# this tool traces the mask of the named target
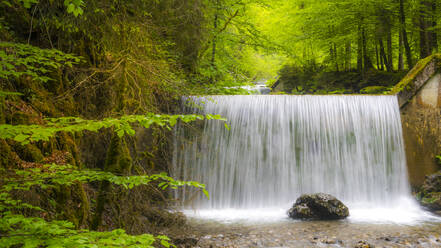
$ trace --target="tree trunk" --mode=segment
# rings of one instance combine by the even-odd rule
[[[403,52],[403,39],[401,30],[399,30],[399,41],[398,58],[398,71],[400,71],[404,70]]]
[[[329,48],[330,56],[330,60],[331,64],[330,62],[331,66],[334,61],[334,53],[332,43],[331,43]]]
[[[367,49],[367,41],[365,29],[363,26],[362,31],[362,39],[363,55],[363,59],[364,71],[366,71],[369,69],[373,68],[372,62],[368,54]]]
[[[377,69],[380,70],[380,61],[379,56],[378,45],[376,42],[375,49],[376,53],[376,57]]]
[[[213,39],[212,44],[212,48],[211,65],[214,66],[215,66],[216,49],[217,43],[216,41],[217,37],[218,36],[214,36]],[[217,29],[218,15],[216,14],[215,15],[214,22],[213,24],[215,25],[213,25],[215,32]]]
[[[362,48],[363,44],[362,39],[361,24],[359,24],[358,27],[358,39],[357,44],[358,42],[357,51],[357,71],[360,73],[362,73],[363,69],[363,52]]]
[[[335,43],[333,44],[334,50],[333,48],[334,52],[334,59],[336,72],[339,72],[338,57],[338,51]]]
[[[404,0],[399,0],[400,8],[400,23],[403,41],[403,45],[404,45],[407,62],[409,68],[410,70],[413,66],[412,56],[410,47],[409,42],[407,37],[406,28],[405,16],[404,7]]]
[[[385,50],[382,39],[380,38],[379,37],[380,52],[380,56],[382,60],[386,66],[387,71],[390,71],[389,65],[391,64],[388,61],[388,59],[386,55]],[[381,66],[382,68],[383,71],[383,62]]]
[[[345,71],[351,71],[351,43],[349,42],[347,42],[345,48]]]
[[[431,39],[431,43],[432,51],[438,52],[438,41],[436,29],[435,29],[437,25],[437,20],[436,11],[437,9],[436,0],[432,0],[431,5],[431,15],[432,23],[431,27],[433,28],[430,32]]]
[[[384,64],[385,64],[384,61],[384,57],[380,55],[380,70],[383,71],[384,71],[384,67],[385,69]]]
[[[217,37],[217,36],[218,35],[214,35],[212,42],[212,47],[211,62],[211,66],[214,68],[212,69],[216,68],[215,60],[216,56]],[[213,25],[214,33],[216,34],[217,30],[218,22],[218,13],[216,10],[214,17]],[[214,74],[212,74],[210,79],[211,83],[214,83],[215,79]]]
[[[387,71],[389,72],[393,72],[393,56],[392,39],[392,32],[391,27],[389,27],[387,35],[387,65],[386,63]]]
[[[429,26],[427,21],[428,11],[427,1],[423,0],[420,1],[419,22],[419,31],[420,59],[422,59],[430,55],[431,53],[431,48],[430,43],[431,43],[428,30]]]

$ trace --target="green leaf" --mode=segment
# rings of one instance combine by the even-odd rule
[[[230,131],[230,127],[229,126],[225,121],[224,125],[227,130]]]
[[[26,135],[22,133],[21,133],[16,136],[14,138],[15,141],[22,143],[29,138],[29,135]]]
[[[71,3],[70,2],[67,6],[67,12],[69,13],[73,13],[75,9],[75,5],[74,5]]]
[[[209,194],[209,192],[204,188],[203,187],[203,191],[204,195],[208,198],[206,199],[210,199]]]

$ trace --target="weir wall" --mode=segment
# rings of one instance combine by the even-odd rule
[[[401,111],[401,116],[409,177],[411,185],[415,187],[421,186],[424,180],[426,175],[432,174],[441,169],[440,162],[435,157],[441,154],[441,54],[436,54],[420,61],[392,91],[392,93],[397,95]]]

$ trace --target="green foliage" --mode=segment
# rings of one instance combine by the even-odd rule
[[[42,218],[36,217],[27,217],[23,215],[14,213],[17,210],[26,208],[44,212],[43,209],[24,203],[20,200],[14,200],[10,193],[13,192],[30,190],[33,187],[38,187],[42,189],[46,189],[60,185],[64,185],[68,186],[78,182],[89,182],[106,180],[118,185],[122,185],[126,188],[131,188],[138,185],[146,185],[153,181],[161,180],[163,185],[169,185],[173,188],[185,185],[193,186],[202,188],[205,192],[205,185],[194,182],[188,182],[176,181],[164,174],[160,174],[147,176],[117,176],[107,172],[86,170],[79,170],[72,166],[67,165],[63,166],[53,164],[29,170],[16,170],[14,174],[7,178],[3,178],[2,185],[0,189],[0,231],[2,234],[0,241],[1,247],[13,247],[20,245],[27,247],[121,247],[154,247],[155,241],[165,247],[170,247],[169,239],[164,236],[155,236],[148,234],[136,236],[127,235],[124,230],[117,229],[110,232],[94,232],[83,229],[78,231],[72,223],[65,221],[48,221]]]
[[[134,236],[126,234],[124,230],[118,229],[108,232],[95,232],[87,230],[76,230],[72,223],[64,221],[56,221],[48,222],[41,218],[27,218],[21,215],[14,215],[5,215],[0,222],[0,228],[12,227],[14,231],[8,233],[0,239],[0,247],[15,247],[19,246],[28,247],[42,247],[59,248],[63,247],[80,248],[117,247],[128,247],[132,248],[145,247],[151,248],[156,247],[160,244],[164,247],[175,247],[169,243],[169,238],[165,236],[154,236],[150,234],[145,234]]]
[[[22,5],[26,8],[30,8],[33,4],[37,4],[38,2],[38,0],[12,0],[13,2],[17,2]],[[12,2],[11,4],[10,0],[3,0],[2,3],[3,4],[7,5],[8,6],[12,6]]]
[[[121,137],[125,135],[129,135],[133,136],[136,132],[131,125],[136,123],[145,128],[149,128],[151,125],[155,125],[167,128],[173,127],[178,121],[189,122],[197,120],[203,120],[204,118],[224,121],[226,120],[218,115],[211,115],[209,114],[205,116],[201,115],[161,115],[150,113],[145,115],[134,115],[124,116],[120,118],[107,118],[101,121],[93,120],[86,120],[74,117],[67,117],[47,119],[46,124],[44,125],[14,125],[4,124],[0,125],[0,138],[5,139],[11,139],[22,144],[26,144],[37,141],[47,141],[59,132],[68,132],[72,133],[76,132],[85,131],[97,132],[103,128],[109,128],[113,127],[115,132]]]
[[[257,26],[264,36],[268,36],[283,50],[278,53],[285,53],[289,61],[299,67],[311,67],[320,68],[329,71],[356,71],[361,75],[373,69],[380,70],[387,70],[388,72],[409,70],[414,66],[412,62],[417,58],[422,59],[437,51],[439,40],[430,38],[431,33],[439,35],[441,17],[439,9],[439,1],[432,0],[424,1],[389,0],[304,0],[302,1],[265,1],[269,7],[261,8],[256,14],[261,19]],[[424,54],[424,47],[432,41],[433,45],[429,45],[428,54]],[[403,6],[401,14],[400,2]]]
[[[25,44],[5,42],[0,42],[0,79],[5,79],[18,78],[22,76],[29,76],[34,80],[46,82],[52,79],[47,75],[52,71],[66,66],[70,67],[81,62],[81,58],[70,54],[66,54],[56,49],[40,49],[40,48]]]
[[[3,174],[9,173],[9,178],[2,178],[2,186],[0,190],[0,211],[9,210],[17,208],[29,207],[36,208],[23,203],[19,200],[13,200],[9,194],[10,191],[22,190],[26,191],[35,186],[45,189],[53,188],[59,185],[71,186],[76,183],[85,183],[97,181],[107,181],[116,185],[120,185],[127,189],[131,189],[136,186],[147,185],[152,182],[157,181],[162,189],[170,188],[175,189],[179,187],[186,186],[201,188],[204,194],[208,197],[208,193],[205,189],[205,185],[197,182],[189,181],[182,181],[176,180],[166,175],[165,173],[149,175],[125,176],[119,176],[112,173],[96,170],[82,170],[70,165],[63,165],[50,164],[44,165],[40,168],[34,168],[26,170],[16,170],[11,174],[7,171],[2,170]]]
[[[2,178],[0,193],[0,231],[2,235],[0,239],[1,247],[14,247],[19,244],[28,247],[118,247],[155,247],[159,244],[165,247],[171,247],[168,237],[162,236],[154,236],[150,234],[135,236],[127,235],[124,230],[117,229],[110,232],[93,232],[85,229],[77,230],[73,224],[67,221],[50,221],[37,217],[28,217],[14,212],[21,209],[29,209],[44,212],[41,208],[13,199],[11,192],[26,191],[38,187],[44,190],[62,185],[69,186],[79,182],[83,183],[97,181],[108,181],[114,184],[123,186],[127,189],[157,181],[162,189],[170,188],[174,189],[185,185],[200,188],[208,198],[208,194],[204,185],[197,182],[187,181],[177,181],[163,173],[151,175],[129,176],[118,176],[108,172],[92,170],[79,170],[75,167],[68,165],[59,165],[51,164],[28,170],[15,170],[12,174],[8,171],[0,171],[10,176]]]
[[[83,10],[84,4],[83,0],[64,0],[64,5],[65,5],[67,9],[67,13],[73,14],[76,17],[83,14],[84,12]]]
[[[20,96],[24,94],[17,92],[12,92],[0,91],[0,97],[16,96]]]
[[[435,158],[440,166],[441,164],[441,154],[436,156],[435,157]]]
[[[110,232],[93,232],[87,229],[77,230],[72,222],[60,220],[48,220],[40,217],[26,216],[21,213],[24,209],[45,213],[44,209],[25,202],[14,197],[14,193],[38,189],[42,190],[57,189],[60,185],[69,186],[80,183],[88,183],[98,181],[106,181],[129,190],[136,186],[147,185],[155,182],[157,186],[164,190],[168,188],[175,189],[182,186],[188,186],[200,188],[205,195],[209,197],[204,184],[192,181],[182,181],[176,180],[164,173],[149,175],[120,176],[109,172],[94,170],[80,170],[76,167],[69,165],[62,165],[50,164],[35,168],[10,171],[4,169],[0,171],[4,175],[0,182],[0,231],[1,235],[0,240],[1,247],[14,247],[18,246],[33,247],[156,247],[160,245],[164,247],[172,247],[167,237],[148,234],[133,236],[126,234],[124,230],[117,229]],[[11,139],[24,144],[34,141],[45,141],[54,136],[59,132],[70,132],[91,131],[96,132],[103,128],[112,128],[120,137],[127,134],[134,135],[133,123],[146,128],[155,125],[171,128],[179,121],[186,122],[205,119],[226,121],[218,115],[164,115],[148,114],[142,116],[138,115],[124,116],[118,119],[114,118],[109,118],[99,121],[70,117],[47,119],[45,125],[0,125],[0,139]]]
[[[248,83],[265,79],[274,78],[284,58],[278,52],[277,46],[274,44],[269,36],[261,32],[258,26],[259,18],[258,14],[266,5],[267,0],[263,1],[243,0],[236,1],[228,0],[221,0],[217,1],[206,1],[204,29],[208,30],[199,55],[199,65],[197,69],[198,76],[195,81],[205,83],[217,84]],[[221,92],[223,95],[224,90],[218,91],[214,90],[215,95]]]
[[[64,0],[64,5],[66,8],[67,13],[72,14],[76,17],[83,14],[83,10],[84,4],[83,0]],[[23,6],[23,7],[28,9],[32,7],[34,5],[39,3],[39,0],[14,0],[17,2]],[[3,0],[2,3],[8,6],[12,6],[12,4],[7,0]]]

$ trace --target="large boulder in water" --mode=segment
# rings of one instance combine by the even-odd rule
[[[441,171],[437,172],[437,173],[427,176],[426,177],[424,182],[419,193],[417,194],[417,198],[423,206],[424,206],[433,211],[440,211],[441,209]]]
[[[288,212],[289,217],[296,219],[321,220],[332,220],[343,219],[349,216],[349,211],[347,207],[338,199],[331,195],[322,193],[316,194],[304,194],[298,198],[293,206]]]

